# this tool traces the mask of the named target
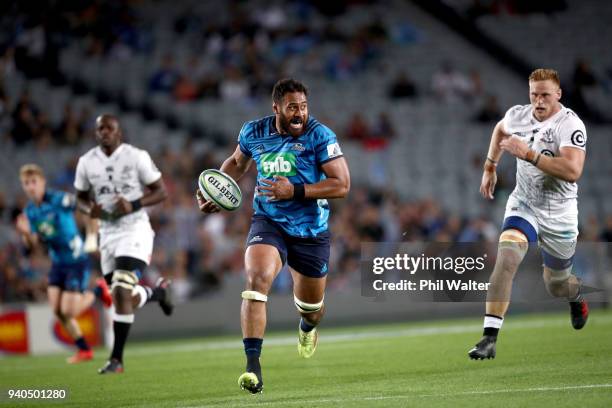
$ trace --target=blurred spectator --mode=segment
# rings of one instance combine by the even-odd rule
[[[171,93],[173,90],[179,78],[180,74],[174,65],[174,58],[170,55],[165,55],[162,60],[160,68],[151,76],[149,83],[149,91],[156,92]]]
[[[231,66],[226,68],[224,77],[221,81],[219,88],[221,99],[227,101],[233,101],[246,100],[249,96],[250,87],[248,82],[243,76],[238,68]]]
[[[350,117],[349,122],[346,128],[345,136],[349,140],[363,143],[371,137],[371,131],[369,125],[365,117],[361,113],[357,112]]]
[[[439,99],[445,102],[455,102],[464,99],[470,95],[472,88],[470,81],[465,75],[455,69],[453,65],[449,62],[444,62],[439,70],[434,73],[432,77],[431,86],[435,96]]]
[[[417,92],[416,87],[414,83],[405,72],[400,72],[393,82],[390,87],[389,94],[390,98],[398,99],[399,98],[414,98],[417,96]]]
[[[61,143],[69,145],[75,145],[79,143],[81,139],[81,130],[76,115],[73,110],[71,104],[67,104],[64,108],[64,112],[63,117],[60,123],[55,132],[57,140]]]
[[[475,122],[486,123],[496,122],[502,119],[503,115],[499,106],[497,97],[494,95],[487,95],[483,105],[480,109],[476,114],[474,118]]]

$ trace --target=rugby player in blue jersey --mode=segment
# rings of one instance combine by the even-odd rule
[[[73,339],[78,349],[77,353],[68,359],[68,363],[76,363],[93,359],[93,353],[83,336],[76,317],[91,306],[95,299],[94,292],[85,290],[88,286],[90,273],[87,256],[83,248],[83,242],[74,217],[76,200],[73,195],[60,191],[56,191],[46,188],[46,180],[42,169],[36,164],[28,164],[21,167],[20,176],[23,189],[30,200],[16,221],[16,228],[27,248],[31,249],[35,246],[41,244],[47,247],[52,263],[52,267],[48,277],[48,287],[47,291],[49,303],[55,315]],[[97,288],[98,294],[103,296],[103,288]]]
[[[286,262],[293,278],[294,303],[301,317],[298,336],[298,354],[304,358],[310,358],[315,352],[318,336],[316,328],[324,313],[324,295],[330,250],[330,234],[328,230],[329,205],[327,199],[344,198],[351,188],[349,171],[334,132],[309,115],[306,86],[294,79],[283,79],[275,84],[272,94],[273,115],[245,123],[240,132],[236,149],[232,155],[224,161],[220,169],[236,180],[241,179],[254,161],[257,168],[257,185],[253,204],[254,214],[246,244],[245,267],[247,277],[246,290],[242,292],[241,325],[247,362],[245,371],[239,378],[239,386],[252,393],[259,393],[264,389],[259,359],[266,325],[266,308],[267,296],[273,281]],[[212,213],[220,210],[215,204],[207,200],[197,191],[198,204],[202,212]]]

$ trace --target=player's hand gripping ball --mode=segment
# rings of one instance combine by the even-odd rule
[[[229,211],[233,211],[239,208],[242,202],[242,194],[238,185],[230,176],[225,173],[215,169],[203,170],[198,179],[198,203],[202,212],[214,212],[214,206]],[[215,205],[209,204],[209,202]]]

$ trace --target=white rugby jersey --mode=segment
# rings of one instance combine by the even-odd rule
[[[530,148],[543,155],[554,157],[560,156],[560,147],[572,147],[585,151],[587,138],[585,126],[581,119],[571,110],[561,105],[561,110],[548,119],[541,122],[534,118],[532,105],[516,105],[508,110],[502,122],[504,132],[510,134],[518,136],[528,144]],[[568,182],[547,174],[525,160],[517,159],[516,185],[513,195],[535,201],[550,200],[563,200],[577,197],[578,187],[576,183]]]
[[[142,197],[144,193],[144,187],[158,181],[161,177],[161,173],[155,165],[148,152],[125,143],[123,143],[108,157],[99,146],[91,149],[80,158],[77,165],[74,186],[79,191],[93,190],[95,202],[101,205],[104,210],[110,213],[114,211],[116,201],[120,195],[128,201],[136,200]],[[113,221],[101,220],[100,233],[118,232],[125,228],[131,228],[143,223],[149,224],[149,219],[146,210],[142,209]]]

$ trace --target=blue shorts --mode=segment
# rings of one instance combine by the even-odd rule
[[[258,244],[268,244],[277,248],[279,252],[283,266],[286,262],[292,268],[301,274],[308,277],[321,278],[327,275],[330,252],[330,232],[326,231],[313,238],[304,238],[291,236],[284,232],[281,227],[277,225],[266,217],[259,215],[255,215],[252,219],[252,223],[248,236],[246,246]]]
[[[48,285],[58,287],[64,291],[82,292],[86,290],[88,286],[90,273],[89,260],[87,259],[80,262],[72,264],[53,264],[48,279]]]

